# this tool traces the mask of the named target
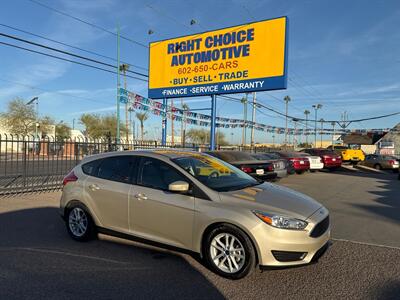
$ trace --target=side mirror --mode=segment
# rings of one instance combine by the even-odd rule
[[[180,192],[185,193],[183,192],[188,192],[189,188],[189,183],[188,183],[184,181],[176,181],[169,184],[168,189],[169,191],[174,192]]]

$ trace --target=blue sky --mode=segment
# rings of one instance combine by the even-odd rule
[[[302,118],[305,109],[312,110],[311,105],[317,103],[324,104],[317,118],[339,120],[342,111],[347,111],[350,120],[400,111],[400,1],[326,1],[277,1],[273,0],[173,1],[150,0],[136,1],[108,0],[85,1],[69,0],[37,0],[45,4],[113,31],[119,22],[122,34],[145,44],[151,41],[285,15],[289,17],[289,78],[287,90],[258,93],[258,101],[284,112],[283,96],[290,95],[289,114]],[[40,114],[50,114],[58,120],[71,123],[84,112],[115,113],[116,76],[109,74],[0,45],[0,111],[4,111],[7,101],[15,97],[21,97],[28,100],[35,96],[40,96]],[[49,10],[28,0],[2,0],[0,15],[1,23],[116,58],[116,40],[115,36]],[[149,49],[121,40],[121,58],[129,63],[147,68]],[[242,118],[242,105],[220,99],[218,101],[218,114],[225,117]],[[400,116],[356,123],[350,128],[390,128],[400,121]],[[90,55],[67,47],[55,44],[0,26],[0,32],[14,35],[87,56]],[[277,126],[284,126],[284,119],[271,112],[265,111],[265,115],[257,113],[257,122]],[[148,122],[148,138],[155,138],[160,134],[161,120],[153,115]],[[147,96],[147,83],[128,78],[128,89]],[[209,107],[209,97],[184,99],[191,108]],[[223,131],[235,141],[239,141],[242,132],[238,129]],[[257,141],[264,142],[272,140],[270,134],[256,132]],[[0,36],[0,41],[23,45]],[[195,19],[199,24],[189,25],[191,19]],[[146,34],[149,29],[155,32],[151,35]],[[143,70],[132,67],[132,70],[143,72]],[[99,59],[109,63],[113,62],[103,58]]]

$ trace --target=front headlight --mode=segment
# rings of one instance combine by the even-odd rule
[[[270,225],[277,228],[295,230],[304,230],[308,224],[307,222],[299,219],[283,216],[271,214],[268,214],[264,212],[258,211],[252,211],[257,217],[269,225]]]

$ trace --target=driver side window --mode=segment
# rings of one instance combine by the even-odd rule
[[[188,181],[185,177],[171,166],[157,159],[147,157],[143,157],[142,159],[138,181],[138,184],[148,187],[163,190],[168,190],[168,185],[176,181]]]

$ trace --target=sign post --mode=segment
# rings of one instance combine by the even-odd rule
[[[214,94],[212,95],[211,96],[211,121],[210,140],[210,151],[215,150],[216,130],[216,95]]]
[[[164,111],[164,115],[162,121],[162,138],[161,142],[162,146],[166,146],[167,134],[167,106],[168,102],[167,98],[165,98],[163,99]]]

